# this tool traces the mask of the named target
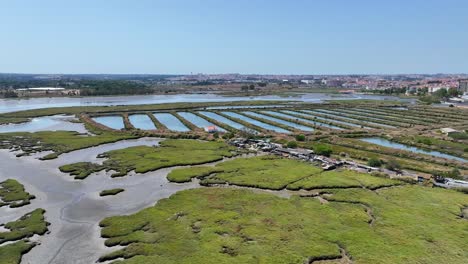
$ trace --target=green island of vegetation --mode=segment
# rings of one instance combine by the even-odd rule
[[[35,210],[24,215],[16,221],[8,222],[3,226],[10,231],[0,232],[0,263],[5,264],[17,264],[21,262],[22,255],[23,255],[30,251],[37,243],[27,240],[34,235],[44,235],[48,230],[49,223],[45,221],[44,214],[46,210],[40,209],[35,209]],[[6,243],[11,242],[13,243]]]
[[[25,205],[30,204],[30,200],[34,199],[36,197],[27,192],[26,193],[24,186],[16,180],[12,179],[8,179],[0,183],[0,207],[4,206],[8,206],[12,208],[20,207]]]
[[[107,152],[98,156],[107,158],[102,165],[87,162],[83,162],[61,166],[60,171],[69,173],[77,179],[84,179],[92,173],[104,170],[111,171],[117,171],[111,176],[115,177],[124,176],[128,173],[133,170],[137,173],[143,173],[167,167],[187,165],[194,165],[221,160],[225,157],[233,157],[235,149],[223,142],[219,142],[213,141],[207,142],[196,140],[175,140],[172,139],[161,142],[158,147],[144,146],[140,146]]]
[[[225,188],[204,188],[179,192],[167,199],[161,200],[155,206],[141,211],[133,215],[110,217],[100,223],[107,246],[121,245],[125,247],[102,257],[101,261],[124,258],[116,263],[311,263],[316,260],[349,258],[356,263],[465,263],[468,256],[467,223],[460,215],[460,209],[468,204],[468,196],[454,191],[409,185],[374,190],[360,188],[324,190],[322,197],[326,203],[310,197],[293,196],[289,199],[248,190]]]
[[[116,188],[114,189],[104,190],[99,193],[99,194],[101,197],[106,196],[116,195],[122,192],[124,192],[124,189],[120,188]]]
[[[53,153],[46,155],[41,159],[53,159],[64,153],[108,143],[112,143],[120,140],[138,138],[126,133],[111,132],[105,131],[99,131],[99,134],[95,135],[89,135],[71,131],[43,131],[31,133],[24,132],[6,133],[0,134],[0,148],[7,149],[21,150],[23,153],[18,156],[44,151],[53,151]]]
[[[35,244],[26,242],[27,241],[22,240],[21,241],[15,242],[4,246],[0,246],[0,259],[2,264],[19,264],[21,261],[22,255],[26,254],[27,253],[35,246]]]
[[[36,209],[31,212],[26,214],[16,221],[11,222],[4,224],[4,228],[11,230],[7,232],[0,232],[0,244],[9,241],[13,241],[31,237],[35,234],[42,235],[47,232],[49,223],[45,221],[44,216],[45,210],[41,209]]]

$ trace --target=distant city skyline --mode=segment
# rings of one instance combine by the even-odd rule
[[[238,73],[242,74],[317,75],[376,74],[468,74],[468,24],[465,19],[468,12],[468,2],[460,0],[371,1],[367,0],[346,1],[342,0],[316,1],[243,0],[224,2],[212,0],[201,1],[131,1],[127,0],[107,1],[84,0],[75,2],[52,0],[37,1],[3,1],[0,10],[0,73],[64,74],[217,74]]]

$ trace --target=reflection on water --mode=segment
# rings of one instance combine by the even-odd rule
[[[203,111],[199,112],[199,113],[208,117],[216,120],[220,122],[228,125],[233,128],[240,130],[244,129],[246,127],[241,124],[240,124],[222,116],[212,112]]]
[[[204,128],[205,129],[210,126],[215,126],[215,125],[208,121],[192,113],[186,112],[178,112],[178,114],[196,126],[200,128]],[[221,128],[216,126],[219,131],[221,132],[225,132],[225,130]]]

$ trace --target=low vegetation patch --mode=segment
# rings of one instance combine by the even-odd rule
[[[38,209],[26,214],[19,219],[15,221],[7,223],[3,226],[10,231],[4,232],[0,232],[0,244],[9,241],[14,241],[22,239],[31,237],[36,234],[41,235],[45,234],[48,230],[47,225],[48,227],[49,223],[45,221],[44,217],[45,209]]]
[[[330,189],[324,198],[330,202],[321,204],[318,199],[295,196],[288,199],[269,194],[238,189],[216,188],[206,188],[183,191],[159,202],[153,207],[145,209],[133,215],[110,217],[100,223],[107,246],[121,245],[125,247],[102,257],[101,261],[123,258],[119,263],[305,263],[311,259],[340,259],[340,249],[344,249],[354,263],[465,263],[468,256],[466,249],[468,245],[466,225],[466,219],[459,217],[461,206],[468,204],[468,195],[453,191],[408,185],[397,188],[388,188],[375,191],[363,189]],[[373,225],[368,224],[372,216]]]
[[[240,158],[220,163],[213,167],[184,168],[173,170],[168,176],[169,181],[188,181],[194,177],[203,178],[201,184],[213,184],[228,183],[234,185],[276,190],[283,189],[290,183],[312,175],[321,172],[321,169],[308,163],[295,160],[282,158],[275,156],[259,156],[250,158]]]
[[[9,133],[0,134],[0,148],[17,150],[21,150],[23,153],[18,156],[44,151],[53,151],[53,153],[46,156],[42,159],[52,159],[58,157],[60,154],[107,143],[111,143],[126,139],[136,138],[137,137],[125,133],[109,132],[100,131],[101,133],[97,135],[89,135],[71,131],[40,131],[42,132],[29,133],[25,132]]]
[[[30,251],[35,245],[34,243],[29,243],[25,241],[22,240],[17,242],[3,246],[0,246],[0,259],[2,264],[19,264],[21,261],[22,255],[23,255]]]
[[[117,188],[113,189],[105,190],[101,191],[99,195],[102,197],[105,196],[116,195],[124,191],[124,189],[120,188]]]
[[[13,179],[9,179],[0,183],[0,207],[4,206],[8,206],[11,208],[20,207],[25,205],[30,204],[30,200],[36,197],[25,191],[25,189],[23,185],[17,181]]]
[[[381,177],[377,177],[369,174],[348,170],[334,170],[332,171],[327,171],[304,179],[291,184],[287,188],[292,190],[303,189],[309,190],[312,189],[341,188],[364,188],[373,189],[390,186],[399,185],[403,183],[399,181]]]
[[[144,146],[140,146],[111,151],[100,155],[100,157],[107,158],[102,165],[84,162],[67,165],[60,167],[61,171],[70,173],[78,179],[84,179],[92,173],[100,171],[104,169],[110,171],[117,171],[111,176],[115,177],[122,176],[133,170],[137,173],[143,173],[167,167],[187,165],[196,165],[220,160],[224,157],[233,157],[235,149],[223,142],[207,142],[195,140],[164,140],[158,147]]]

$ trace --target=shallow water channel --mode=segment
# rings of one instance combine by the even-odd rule
[[[39,238],[40,244],[23,256],[22,263],[94,263],[101,256],[119,248],[117,247],[108,248],[104,246],[104,240],[100,236],[99,222],[106,217],[117,215],[132,214],[142,209],[153,205],[159,200],[170,196],[178,191],[200,187],[196,181],[182,184],[168,182],[166,175],[173,169],[177,167],[163,169],[142,174],[131,173],[125,177],[117,178],[111,178],[109,173],[103,172],[95,173],[83,180],[74,180],[73,177],[59,171],[59,166],[76,162],[87,161],[99,163],[103,160],[95,157],[99,154],[111,150],[142,145],[157,145],[162,140],[153,138],[143,138],[136,140],[127,140],[76,151],[64,154],[55,160],[41,161],[32,156],[19,158],[7,150],[0,150],[0,181],[10,178],[16,179],[23,184],[28,192],[37,196],[29,205],[13,209],[4,207],[0,208],[0,224],[12,221],[37,208],[42,208],[46,210],[46,221],[52,223],[49,227],[50,233]],[[99,191],[122,187],[125,191],[115,196],[99,197]],[[204,165],[214,165],[219,162],[212,162]]]
[[[416,153],[429,155],[437,157],[455,160],[463,162],[468,162],[468,160],[448,154],[439,152],[437,151],[426,150],[419,148],[411,146],[409,146],[399,143],[390,141],[386,139],[373,137],[371,138],[361,138],[360,140],[370,143],[375,144],[386,147],[404,150]]]

